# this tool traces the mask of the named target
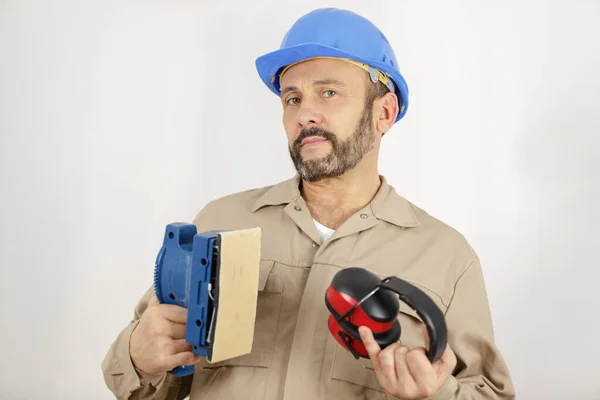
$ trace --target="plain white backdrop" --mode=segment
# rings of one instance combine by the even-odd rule
[[[392,43],[411,92],[408,114],[383,140],[380,170],[402,195],[464,233],[482,259],[494,319],[497,342],[511,370],[519,399],[600,399],[599,290],[600,163],[600,1],[502,1],[285,1],[277,0],[211,2],[204,0],[5,1],[0,2],[0,312],[0,400],[113,399],[104,385],[100,365],[111,342],[132,316],[133,306],[152,281],[153,265],[167,223],[191,220],[209,200],[233,192],[275,183],[294,173],[287,151],[279,100],[261,84],[253,64],[256,57],[278,47],[286,30],[299,16],[315,7],[333,6],[349,8],[368,17],[382,29]]]

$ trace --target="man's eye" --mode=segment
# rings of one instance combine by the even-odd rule
[[[335,95],[337,93],[333,90],[328,90],[324,92],[324,96],[326,97],[330,97]]]
[[[292,97],[287,99],[286,103],[290,105],[299,104],[297,103],[301,100],[297,97]]]

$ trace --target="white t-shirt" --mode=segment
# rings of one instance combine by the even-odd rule
[[[317,228],[321,240],[321,244],[328,240],[335,231],[336,230],[327,227],[321,224],[317,221],[313,219],[314,222]]]

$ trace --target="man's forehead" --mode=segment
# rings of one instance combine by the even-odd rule
[[[365,72],[359,68],[349,63],[342,60],[329,58],[319,58],[305,61],[293,65],[287,69],[281,78],[280,83],[282,90],[287,86],[294,86],[309,83],[313,85],[334,84],[340,86],[347,86],[352,85],[356,82],[362,82]]]

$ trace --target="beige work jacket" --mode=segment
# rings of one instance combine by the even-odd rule
[[[178,380],[171,375],[149,376],[135,369],[129,355],[129,337],[153,292],[150,288],[136,306],[133,319],[116,338],[101,365],[106,384],[118,399],[178,399],[189,395],[191,400],[214,400],[255,399],[259,400],[392,399],[381,387],[368,359],[355,360],[350,352],[341,347],[328,330],[327,321],[329,314],[324,302],[326,290],[336,272],[348,267],[365,268],[381,276],[395,275],[419,287],[432,298],[445,314],[449,331],[449,343],[459,360],[456,369],[432,399],[514,399],[514,390],[508,368],[495,344],[492,323],[481,266],[476,254],[462,235],[397,194],[383,176],[379,190],[372,202],[354,214],[324,243],[320,243],[318,232],[299,190],[299,177],[295,177],[275,185],[234,194],[213,201],[201,210],[194,221],[199,232],[262,227],[262,241],[257,309],[254,342],[251,354],[214,364],[201,360],[192,376]],[[424,345],[419,317],[410,307],[400,302],[399,320],[402,328],[401,343],[411,347]]]

